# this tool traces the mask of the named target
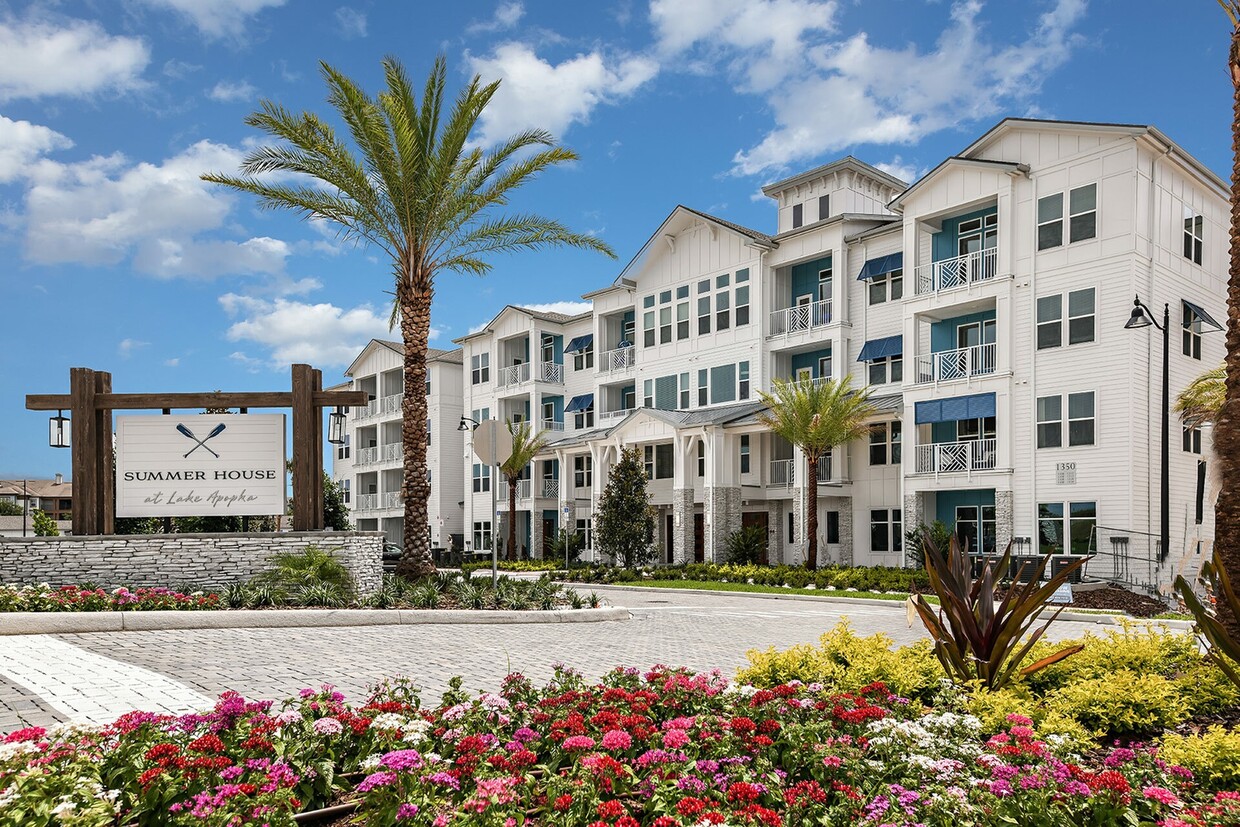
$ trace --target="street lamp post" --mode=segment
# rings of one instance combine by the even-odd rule
[[[1160,545],[1159,560],[1165,560],[1170,550],[1170,479],[1169,475],[1170,411],[1169,380],[1169,304],[1165,303],[1162,324],[1156,321],[1150,309],[1137,296],[1134,300],[1134,307],[1124,329],[1135,329],[1153,326],[1162,332],[1163,342],[1162,385],[1162,416],[1160,452],[1161,458],[1160,499]]]

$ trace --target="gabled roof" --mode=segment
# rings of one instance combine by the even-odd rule
[[[778,242],[782,242],[790,237],[801,234],[814,229],[837,223],[846,224],[850,222],[876,222],[880,228],[884,228],[891,224],[901,222],[901,218],[897,215],[885,214],[855,213],[837,213],[826,218],[793,228],[778,234],[774,239]]]
[[[454,364],[463,364],[463,350],[459,348],[449,350],[432,348],[428,348],[426,362],[440,362]]]
[[[628,280],[627,275],[637,262],[641,260],[655,241],[664,235],[664,231],[668,224],[680,214],[688,214],[708,222],[749,239],[748,245],[766,249],[772,249],[778,246],[777,242],[769,235],[684,205],[677,205],[660,224],[659,226],[622,270],[613,283],[613,287],[621,286]]]
[[[473,338],[492,332],[491,328],[503,314],[511,310],[522,313],[536,320],[557,324],[565,324],[591,318],[593,314],[591,310],[578,314],[566,314],[536,310],[526,307],[515,305],[506,305],[483,327],[473,332],[452,340],[455,343],[462,343]]]
[[[762,193],[773,198],[779,193],[789,188],[814,180],[843,169],[851,169],[883,182],[897,189],[905,189],[907,183],[853,156],[849,155],[845,157],[763,186]]]
[[[352,377],[356,367],[367,355],[379,348],[384,348],[402,356],[404,355],[404,349],[403,342],[389,340],[371,339],[363,349],[344,372],[345,376]],[[426,358],[427,363],[436,361],[459,364],[463,364],[463,357],[461,348],[449,350],[428,347]]]
[[[968,158],[960,156],[950,156],[935,167],[911,186],[887,204],[890,209],[898,209],[905,200],[925,184],[936,178],[947,169],[960,166],[984,168],[1003,173],[1012,174],[1026,174],[1030,171],[1027,165],[1018,163]]]

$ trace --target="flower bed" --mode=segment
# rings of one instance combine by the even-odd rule
[[[832,693],[820,684],[788,683],[764,689],[732,685],[721,675],[655,667],[646,673],[619,668],[592,686],[564,668],[541,690],[519,675],[508,676],[501,692],[467,699],[456,680],[437,706],[422,707],[417,692],[402,680],[386,683],[355,707],[329,686],[274,705],[225,693],[210,713],[174,717],[135,712],[100,730],[26,728],[0,739],[0,824],[288,825],[299,811],[343,803],[351,805],[342,823],[476,827],[510,825],[622,827],[718,824],[775,827],[810,825],[1149,825],[1199,827],[1240,822],[1240,796],[1161,759],[1156,748],[1131,745],[1077,757],[1059,738],[1041,738],[1028,718],[1009,715],[1000,733],[984,738],[979,719],[964,713],[948,691],[933,710],[895,695],[879,682],[850,693]]]
[[[27,586],[0,585],[0,612],[67,612],[90,611],[208,610],[222,608],[220,594],[197,591],[188,594],[160,587],[128,589],[123,587],[108,591],[101,588],[71,585],[55,588],[45,585]]]

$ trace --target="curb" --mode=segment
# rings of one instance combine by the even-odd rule
[[[612,607],[595,609],[536,611],[488,610],[329,610],[307,609],[275,610],[96,612],[24,612],[0,613],[0,636],[19,635],[203,629],[316,627],[316,628],[436,624],[457,625],[568,623],[584,623],[629,620],[631,616],[628,609]]]
[[[593,584],[564,582],[584,590],[586,586],[598,589],[616,589],[647,593],[662,593],[677,592],[723,596],[738,596],[780,600],[794,600],[845,605],[862,605],[895,607],[904,605],[905,599],[846,598],[829,595],[814,595],[721,591],[706,589],[649,587],[614,584]],[[1084,612],[1064,611],[1056,620],[1119,626],[1123,622],[1152,625],[1163,625],[1172,630],[1191,630],[1194,625],[1193,621],[1169,619],[1138,618],[1120,614],[1097,614]],[[1055,611],[1052,607],[1042,611]]]

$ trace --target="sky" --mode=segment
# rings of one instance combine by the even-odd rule
[[[619,260],[584,251],[521,253],[497,259],[486,278],[446,274],[437,279],[431,345],[445,348],[511,302],[576,313],[580,294],[609,284],[678,202],[766,232],[774,229],[774,203],[759,194],[762,184],[850,153],[910,182],[1006,116],[1155,124],[1221,176],[1229,169],[1231,90],[1225,67],[1229,30],[1214,0],[621,0],[617,2],[343,0],[0,0],[0,471],[0,478],[69,476],[69,452],[46,447],[47,413],[24,411],[24,394],[67,392],[70,366],[111,370],[116,392],[285,390],[292,362],[310,362],[333,384],[370,337],[390,337],[391,267],[374,250],[340,243],[330,228],[259,209],[253,200],[200,181],[204,171],[235,172],[246,153],[267,140],[243,121],[262,99],[328,116],[321,60],[378,92],[384,56],[399,58],[419,85],[438,54],[446,58],[453,90],[475,75],[503,81],[473,138],[483,148],[530,126],[547,129],[580,154],[579,161],[546,174],[517,195],[511,208],[538,211],[609,242]]]

